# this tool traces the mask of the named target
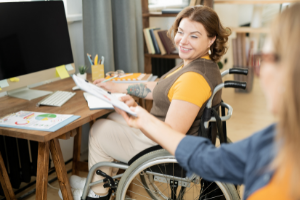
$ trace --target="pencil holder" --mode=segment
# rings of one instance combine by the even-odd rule
[[[92,65],[92,79],[93,81],[101,78],[104,78],[104,64],[98,64],[96,65]]]

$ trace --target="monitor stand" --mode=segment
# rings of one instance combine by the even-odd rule
[[[15,90],[9,91],[7,93],[8,96],[19,98],[27,100],[31,100],[37,98],[53,93],[54,92],[49,91],[37,90],[30,89],[27,87],[23,87],[25,88],[20,88]]]

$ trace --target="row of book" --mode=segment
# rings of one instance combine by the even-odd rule
[[[178,53],[175,46],[173,42],[167,35],[167,30],[160,30],[160,28],[145,28],[144,31],[144,36],[146,43],[146,44],[148,51],[149,54],[159,54],[163,55],[168,54],[174,54]]]
[[[248,74],[247,76],[241,75],[234,75],[234,79],[237,81],[247,82],[247,86],[246,90],[237,89],[234,91],[241,92],[249,92],[252,90],[253,80],[253,50],[254,46],[253,41],[252,42],[248,36],[247,38],[245,33],[237,33],[235,38],[232,39],[233,60],[233,65],[234,67],[243,68],[248,68]]]

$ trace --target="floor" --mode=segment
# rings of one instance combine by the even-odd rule
[[[228,137],[233,141],[237,141],[247,137],[259,130],[268,125],[274,121],[274,119],[271,114],[267,111],[266,107],[266,103],[262,92],[259,85],[259,80],[255,78],[254,82],[253,91],[250,93],[235,93],[234,89],[227,89],[223,90],[223,100],[232,106],[234,110],[232,118],[228,121],[227,126]],[[48,187],[48,200],[55,200],[60,199],[58,195],[58,190]],[[26,200],[32,200],[36,199],[34,194],[26,198]],[[50,185],[57,188],[59,187],[57,180]],[[71,168],[71,163],[67,165],[67,170]],[[81,173],[80,176],[86,176],[86,173]],[[48,178],[52,179],[55,173]],[[25,194],[29,189],[21,194],[21,195]],[[244,191],[241,189],[241,193]],[[35,187],[34,185],[31,189]]]

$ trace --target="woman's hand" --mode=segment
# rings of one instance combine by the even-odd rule
[[[145,125],[145,123],[150,122],[153,117],[153,116],[140,106],[135,106],[137,107],[130,107],[131,110],[137,114],[137,117],[132,116],[128,114],[124,111],[120,109],[115,107],[116,112],[120,114],[125,120],[130,127],[139,128],[137,129],[142,129]]]
[[[129,107],[134,107],[138,106],[138,105],[132,97],[128,95],[124,96],[123,96],[118,99],[123,102]]]
[[[105,80],[103,77],[102,79],[98,79],[93,82],[96,85],[112,93],[116,93],[118,92],[117,88],[118,88],[116,83],[112,82],[113,81],[103,82]]]

